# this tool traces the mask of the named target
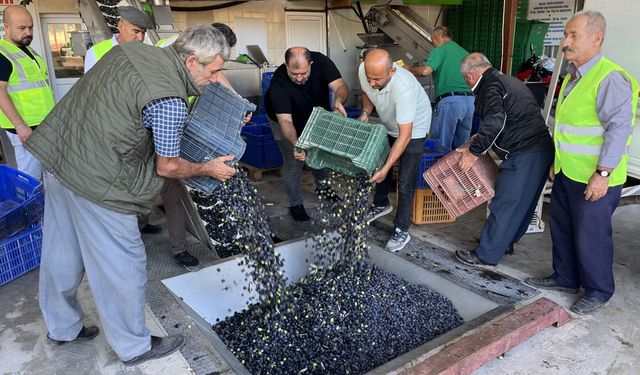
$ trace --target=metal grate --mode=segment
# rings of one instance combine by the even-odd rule
[[[474,292],[482,295],[493,301],[502,305],[513,305],[519,302],[540,295],[539,291],[510,276],[495,271],[467,266],[456,260],[454,252],[435,245],[429,242],[414,237],[404,248],[396,254],[415,264]],[[391,233],[371,225],[369,233],[370,241],[383,247]]]

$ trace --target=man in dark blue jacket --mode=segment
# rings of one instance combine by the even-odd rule
[[[502,160],[495,189],[495,196],[489,205],[490,215],[483,228],[479,244],[474,251],[457,251],[456,256],[463,263],[475,266],[496,266],[503,256],[525,233],[530,222],[554,155],[553,143],[536,101],[526,86],[514,77],[504,75],[495,69],[482,53],[472,53],[462,61],[461,72],[475,95],[475,109],[480,115],[480,128],[478,134],[472,140],[469,146],[460,147],[455,151],[463,153],[460,163],[461,168],[466,171],[475,163],[479,156],[485,155],[491,148]]]

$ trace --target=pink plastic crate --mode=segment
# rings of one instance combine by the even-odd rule
[[[443,157],[424,173],[423,177],[451,216],[456,218],[491,199],[495,194],[495,183],[498,173],[498,165],[487,155],[481,156],[469,171],[463,173],[458,163],[463,154],[456,152],[452,152]]]

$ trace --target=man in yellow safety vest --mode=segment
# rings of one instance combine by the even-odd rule
[[[611,219],[620,199],[622,187],[626,180],[628,153],[638,100],[638,83],[623,69],[610,60],[602,56],[601,49],[606,29],[606,19],[598,11],[586,10],[577,13],[566,23],[562,45],[565,57],[569,62],[557,105],[554,135],[555,161],[549,177],[554,180],[550,212],[550,222],[553,245],[553,273],[550,277],[529,279],[527,283],[538,287],[577,293],[581,287],[585,290],[585,295],[571,307],[571,311],[579,315],[590,314],[604,307],[614,293],[612,223]]]
[[[39,161],[23,148],[22,144],[31,134],[53,107],[55,103],[53,92],[49,83],[46,62],[29,46],[33,39],[33,19],[29,12],[23,6],[13,5],[6,8],[3,15],[3,19],[5,35],[0,41],[0,126],[6,133],[13,146],[18,169],[36,178],[41,179],[41,166]]]

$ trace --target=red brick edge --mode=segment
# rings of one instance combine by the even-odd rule
[[[472,334],[457,341],[431,356],[414,365],[415,366],[402,373],[406,375],[423,374],[454,374],[458,375],[470,373],[499,356],[548,327],[552,325],[559,326],[572,319],[564,309],[552,301],[545,298],[540,298],[534,302],[515,311],[504,317],[480,327]]]

